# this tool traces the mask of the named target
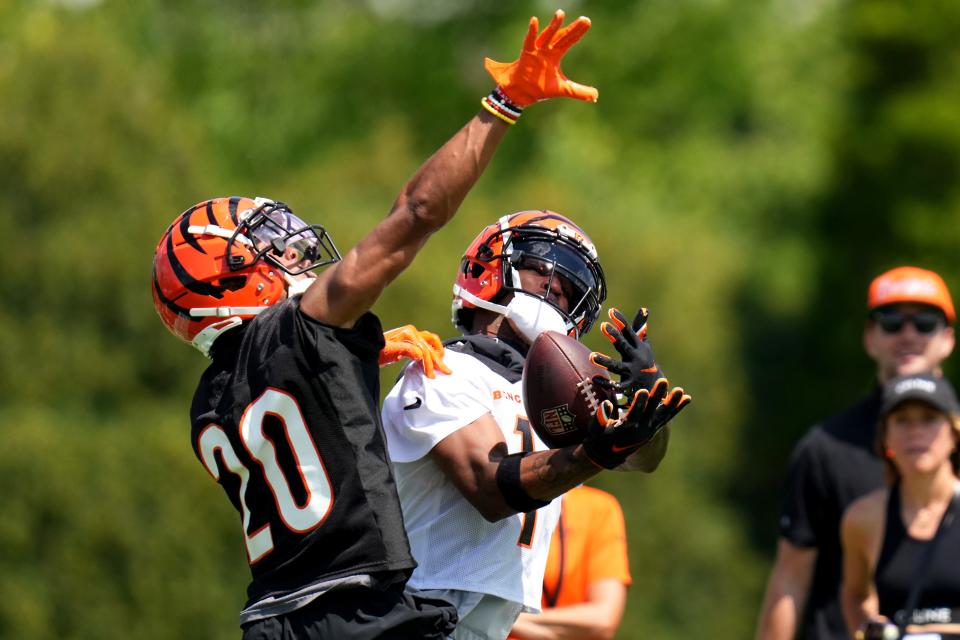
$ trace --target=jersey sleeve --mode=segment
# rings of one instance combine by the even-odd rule
[[[471,364],[472,358],[448,350],[444,360],[452,371],[449,375],[438,374],[434,379],[426,378],[420,365],[407,366],[401,378],[384,400],[382,414],[389,455],[394,462],[410,462],[422,458],[439,442],[450,434],[471,423],[492,409],[491,395],[482,378]]]
[[[788,468],[785,496],[779,523],[779,528],[781,536],[796,546],[803,548],[811,548],[819,545],[818,533],[824,520],[824,506],[828,497],[825,489],[819,444],[821,440],[818,428],[813,428],[797,445],[791,456]]]

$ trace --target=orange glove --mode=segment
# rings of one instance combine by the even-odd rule
[[[399,361],[405,357],[421,363],[426,377],[435,378],[435,368],[446,375],[452,372],[443,362],[444,347],[439,337],[431,332],[418,330],[414,325],[407,325],[384,332],[384,336],[386,344],[380,353],[379,362],[380,367]]]
[[[596,103],[598,96],[598,89],[570,81],[560,69],[560,61],[570,47],[578,41],[592,25],[589,18],[581,16],[565,27],[561,28],[565,15],[562,10],[557,10],[548,26],[537,36],[539,25],[537,16],[531,17],[528,30],[519,58],[511,63],[501,63],[485,57],[485,67],[506,97],[517,106],[522,108],[539,101],[557,97],[568,97]]]

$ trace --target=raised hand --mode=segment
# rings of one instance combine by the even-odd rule
[[[646,308],[641,308],[635,317],[632,329],[627,329],[626,317],[616,308],[612,308],[607,312],[611,322],[603,322],[600,327],[601,332],[613,345],[622,358],[618,361],[598,352],[592,354],[591,359],[595,364],[619,376],[620,381],[607,384],[605,380],[597,379],[602,385],[611,387],[617,392],[629,398],[639,389],[651,389],[656,381],[664,377],[656,363],[652,349],[646,338],[649,314]]]
[[[591,353],[591,361],[620,377],[619,383],[601,377],[595,378],[595,383],[612,388],[621,399],[632,399],[638,391],[645,389],[652,391],[659,383],[669,384],[657,365],[647,338],[649,311],[642,307],[637,313],[630,329],[627,329],[626,318],[618,309],[612,308],[607,312],[611,322],[601,323],[601,331],[611,342],[621,357],[619,361],[597,352]],[[692,398],[679,386],[665,392],[661,403],[653,409],[651,425],[657,432],[691,402]]]
[[[593,102],[597,102],[598,92],[596,88],[579,84],[568,79],[560,68],[560,61],[566,53],[589,29],[591,25],[589,18],[581,16],[566,26],[561,28],[565,15],[562,10],[557,10],[548,26],[538,35],[539,23],[536,16],[531,17],[527,33],[518,59],[510,63],[498,62],[485,57],[485,68],[493,78],[502,94],[516,107],[522,108],[539,101],[559,97],[566,97]]]
[[[380,352],[379,363],[381,367],[398,361],[404,358],[409,358],[420,363],[424,370],[425,375],[429,378],[435,378],[435,369],[445,374],[450,374],[450,370],[443,361],[444,348],[441,339],[435,334],[428,331],[421,331],[412,325],[406,325],[384,332],[385,346]]]

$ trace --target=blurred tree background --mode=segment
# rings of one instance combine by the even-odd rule
[[[306,220],[326,224],[342,251],[351,246],[383,215],[414,168],[475,112],[490,86],[481,58],[514,59],[530,14],[546,19],[557,5],[541,1],[415,0],[220,1],[10,0],[0,4],[0,222],[10,240],[0,254],[0,384],[5,392],[0,411],[6,444],[0,451],[5,516],[0,521],[0,638],[233,638],[248,576],[236,514],[195,460],[188,439],[188,401],[205,360],[167,334],[153,311],[148,277],[155,243],[175,214],[207,196],[264,195],[285,200]],[[960,293],[955,252],[960,240],[960,6],[949,0],[582,0],[561,5],[570,15],[589,14],[595,26],[564,63],[569,77],[600,89],[597,105],[555,100],[528,110],[458,214],[375,306],[386,327],[411,322],[449,337],[450,287],[460,254],[481,227],[503,213],[528,208],[553,208],[580,221],[597,243],[611,286],[610,302],[629,311],[648,305],[658,360],[696,399],[676,423],[669,457],[655,475],[604,474],[594,484],[614,492],[625,505],[635,581],[620,638],[749,638],[775,546],[777,513],[788,451],[809,425],[870,388],[873,370],[860,345],[866,287],[873,274],[905,262],[936,269]]]

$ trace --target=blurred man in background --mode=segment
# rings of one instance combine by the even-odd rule
[[[623,615],[628,588],[631,583],[624,518],[620,504],[614,496],[601,490],[583,485],[563,494],[560,518],[552,538],[543,583],[542,614],[521,613],[509,636],[518,640],[609,640],[615,636]]]
[[[822,640],[848,638],[839,603],[842,564],[839,534],[841,517],[847,506],[859,497],[884,485],[883,466],[875,452],[874,441],[881,400],[881,385],[896,376],[926,373],[941,375],[941,364],[955,348],[954,324],[956,317],[952,298],[942,278],[932,271],[906,266],[893,269],[875,277],[868,290],[868,316],[863,335],[864,348],[877,367],[875,386],[864,399],[812,428],[797,445],[790,459],[785,502],[779,524],[781,536],[760,615],[756,636],[757,640],[791,640],[803,629],[803,638]]]
[[[335,638],[442,638],[452,631],[457,612],[447,603],[409,596],[403,588],[414,567],[380,425],[378,364],[385,346],[379,319],[368,311],[387,285],[407,267],[432,233],[448,222],[486,167],[507,130],[529,103],[563,96],[595,101],[596,91],[570,83],[559,70],[559,59],[590,25],[584,18],[561,30],[563,15],[560,11],[541,36],[549,46],[537,46],[536,19],[532,21],[518,62],[496,66],[498,87],[481,101],[484,108],[430,158],[402,189],[388,216],[342,258],[323,227],[304,223],[283,203],[267,199],[223,198],[201,202],[180,215],[161,238],[154,259],[153,290],[155,307],[170,331],[212,359],[197,388],[191,410],[194,452],[240,513],[252,579],[240,621],[248,640]],[[387,357],[410,352],[432,362],[430,343],[412,329],[395,336]]]

